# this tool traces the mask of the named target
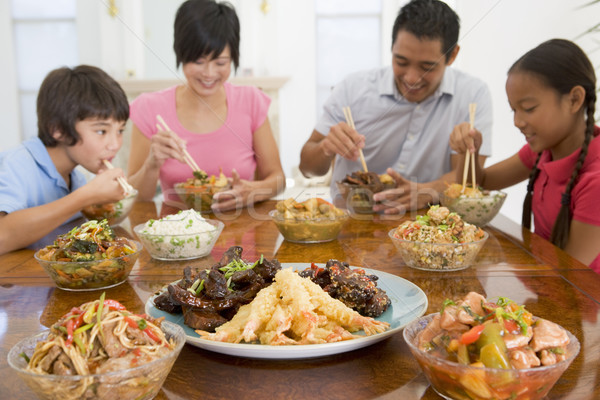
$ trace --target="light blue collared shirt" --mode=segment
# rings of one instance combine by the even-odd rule
[[[49,203],[59,199],[67,195],[86,184],[86,179],[80,171],[75,170],[71,171],[71,188],[69,189],[65,181],[57,170],[41,140],[37,137],[26,141],[13,149],[0,153],[0,210],[8,213]],[[81,213],[77,212],[69,220],[80,217]]]
[[[469,120],[469,103],[477,103],[475,126],[483,134],[483,143],[480,150],[481,155],[491,156],[492,112],[491,94],[485,82],[448,66],[439,87],[433,94],[420,103],[409,102],[397,91],[391,66],[380,68],[352,74],[334,88],[324,107],[324,112],[314,128],[321,134],[328,135],[331,126],[345,120],[342,107],[350,106],[357,132],[365,136],[364,156],[369,170],[382,175],[389,166],[407,179],[421,183],[435,180],[451,170],[449,138],[455,125]],[[335,182],[340,181],[348,174],[363,169],[359,161],[355,162],[336,156],[331,185],[331,195],[334,200],[338,192]]]

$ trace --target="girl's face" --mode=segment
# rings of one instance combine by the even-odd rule
[[[554,160],[567,156],[581,146],[585,132],[580,132],[581,112],[574,112],[569,94],[560,95],[556,90],[545,85],[543,81],[531,73],[517,71],[509,74],[506,84],[506,90],[510,106],[514,114],[514,125],[524,134],[527,141],[533,151],[551,150]],[[575,136],[581,133],[581,138]]]
[[[70,160],[75,165],[81,165],[89,171],[96,174],[100,168],[105,168],[103,164],[103,160],[112,160],[122,145],[125,121],[117,121],[111,118],[107,119],[87,118],[76,123],[75,128],[82,139],[74,145],[66,147],[66,153]]]
[[[212,55],[198,58],[196,61],[183,64],[183,71],[189,85],[192,90],[202,97],[209,97],[219,92],[222,87],[224,82],[228,79],[231,73],[231,59],[229,46],[226,46],[222,53],[215,57]]]

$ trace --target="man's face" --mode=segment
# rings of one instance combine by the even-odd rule
[[[400,93],[410,102],[420,103],[435,92],[442,80],[446,67],[452,64],[459,50],[458,44],[455,46],[447,60],[446,55],[442,53],[442,39],[420,39],[411,33],[400,29],[392,48],[392,64],[395,83]]]

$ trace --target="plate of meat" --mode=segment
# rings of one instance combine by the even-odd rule
[[[352,267],[347,264],[332,260],[326,264],[306,263],[281,263],[274,277],[275,283],[265,287],[260,293],[272,291],[286,272],[289,277],[289,271],[294,271],[293,280],[303,276],[302,282],[309,281],[312,289],[321,298],[327,298],[330,303],[329,309],[337,307],[338,301],[331,298],[321,287],[345,303],[357,310],[354,318],[365,322],[364,329],[347,333],[331,342],[320,343],[318,339],[311,342],[290,339],[290,335],[275,335],[271,331],[269,344],[260,344],[265,341],[263,336],[249,335],[256,340],[247,341],[228,337],[223,333],[235,331],[235,328],[225,329],[227,323],[218,328],[223,322],[215,318],[206,317],[202,311],[193,317],[184,317],[185,311],[179,313],[176,307],[167,312],[159,298],[158,302],[163,310],[159,309],[155,302],[160,295],[164,301],[168,291],[181,294],[180,290],[173,288],[179,281],[169,285],[146,301],[146,313],[155,318],[163,317],[167,320],[183,327],[186,333],[188,343],[203,349],[233,356],[267,359],[302,359],[337,354],[362,348],[381,341],[402,330],[407,324],[423,315],[428,308],[428,301],[424,292],[417,286],[409,281],[389,273],[366,268]],[[232,308],[230,323],[234,323],[242,315],[251,313],[244,308]],[[238,329],[240,337],[248,338],[248,326],[254,325],[244,320]],[[193,324],[198,322],[206,324],[200,329],[186,325],[186,319]],[[284,289],[275,296],[285,302],[285,292],[294,289]],[[346,282],[350,279],[355,283],[349,286],[340,286],[339,282]],[[226,305],[224,299],[214,303],[217,308]],[[185,289],[189,294],[198,290],[199,284],[194,288]],[[361,302],[359,293],[369,293],[363,296],[366,302]],[[256,297],[253,301],[259,301],[263,295],[255,293]],[[269,304],[281,311],[280,305]],[[291,322],[292,326],[279,329],[293,328],[296,322]],[[329,332],[328,339],[332,337],[333,330]],[[295,292],[291,298],[299,298]],[[280,338],[285,340],[273,339],[273,336]],[[198,307],[189,307],[194,309],[198,312]],[[182,300],[181,296],[175,302]],[[196,306],[203,305],[197,302]],[[225,311],[224,316],[229,317]],[[339,306],[349,309],[344,305]]]

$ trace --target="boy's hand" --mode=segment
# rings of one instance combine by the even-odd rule
[[[124,198],[125,194],[124,190],[118,182],[117,177],[124,177],[124,174],[121,168],[113,168],[115,169],[102,170],[89,182],[78,190],[84,191],[89,201],[82,205],[82,208],[86,206],[97,204],[102,204],[116,202]]]
[[[365,137],[352,128],[344,122],[341,122],[331,127],[329,133],[320,143],[321,148],[326,156],[332,156],[337,154],[347,159],[355,161],[359,158],[359,148],[364,148]]]
[[[470,125],[468,122],[464,122],[455,126],[450,136],[449,142],[450,148],[459,154],[464,154],[468,150],[475,154],[481,146],[482,142],[482,133],[475,129],[470,129]]]

